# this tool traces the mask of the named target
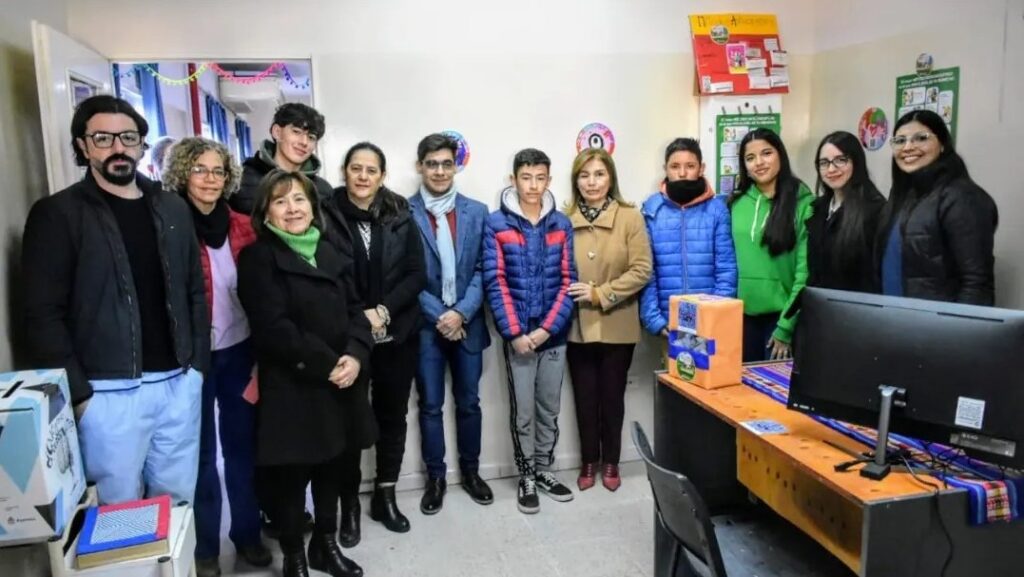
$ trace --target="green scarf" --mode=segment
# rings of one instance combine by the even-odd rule
[[[314,226],[310,226],[306,232],[298,235],[292,234],[277,228],[267,222],[265,226],[276,235],[290,248],[304,260],[315,268],[316,264],[315,255],[321,234],[319,230]]]

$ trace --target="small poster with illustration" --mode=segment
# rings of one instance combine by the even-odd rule
[[[897,119],[912,111],[919,110],[930,110],[939,114],[947,125],[955,141],[957,128],[960,70],[958,66],[924,73],[915,73],[898,77],[896,81],[896,101]]]
[[[715,191],[720,195],[729,194],[734,191],[742,160],[741,141],[752,130],[756,128],[769,128],[777,133],[781,132],[781,115],[777,113],[759,114],[724,114],[716,117],[716,149],[718,161]]]

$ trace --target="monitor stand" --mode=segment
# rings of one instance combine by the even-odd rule
[[[891,413],[893,405],[900,408],[906,407],[905,396],[907,390],[887,385],[880,385],[879,388],[881,400],[876,445],[873,457],[860,471],[860,475],[877,481],[885,478],[889,473],[891,468],[888,459],[888,442]]]

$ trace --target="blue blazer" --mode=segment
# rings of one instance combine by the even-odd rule
[[[456,221],[456,266],[457,301],[451,308],[459,312],[466,320],[466,335],[461,344],[467,352],[478,353],[490,346],[490,336],[486,325],[483,307],[482,252],[484,226],[489,212],[485,204],[458,194],[455,201]],[[424,247],[427,283],[419,298],[425,324],[421,330],[421,339],[433,339],[439,336],[435,328],[439,316],[448,310],[441,300],[442,288],[441,266],[436,237],[421,194],[417,193],[410,200],[411,214],[420,231]]]

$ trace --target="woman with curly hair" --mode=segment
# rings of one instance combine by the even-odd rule
[[[217,433],[215,429],[214,401],[219,405],[220,441],[223,448],[225,481],[231,516],[230,536],[240,556],[251,565],[266,566],[273,560],[260,538],[259,510],[254,485],[255,439],[255,407],[244,394],[251,377],[254,362],[250,341],[249,323],[237,295],[237,260],[242,249],[254,242],[256,237],[248,216],[235,212],[228,207],[226,198],[239,188],[241,169],[225,146],[215,141],[197,137],[184,139],[173,146],[165,163],[164,188],[184,197],[190,206],[199,245],[208,306],[211,317],[211,366],[203,385],[199,469],[195,500],[197,534],[196,557],[197,574],[201,576],[219,576],[219,552],[222,500],[219,475],[216,465]]]

